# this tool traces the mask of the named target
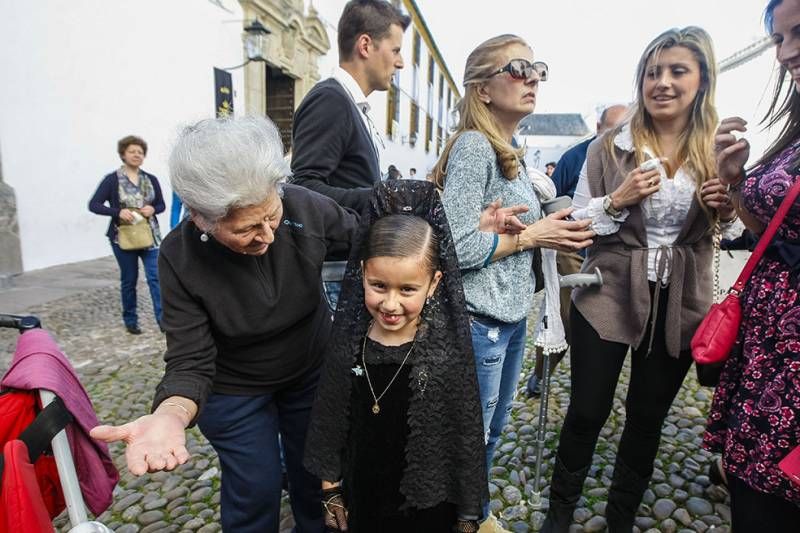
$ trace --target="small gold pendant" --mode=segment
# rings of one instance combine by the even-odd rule
[[[377,415],[380,411],[380,408],[377,402],[373,405],[372,410],[373,414]]]

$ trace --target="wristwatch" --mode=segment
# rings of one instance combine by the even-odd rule
[[[603,209],[609,216],[614,217],[620,216],[622,213],[622,211],[613,207],[613,203],[610,194],[604,197],[602,205]]]

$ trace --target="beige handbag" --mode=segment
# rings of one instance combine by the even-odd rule
[[[132,224],[121,224],[117,227],[118,231],[118,244],[121,249],[128,251],[146,249],[153,247],[154,243],[153,233],[147,218],[143,218],[137,222]]]

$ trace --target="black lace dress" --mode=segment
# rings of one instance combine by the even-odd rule
[[[386,393],[379,401],[380,412],[376,415],[372,410],[374,402],[364,371],[364,363],[359,353],[352,375],[350,414],[350,426],[342,464],[345,497],[349,513],[349,529],[353,532],[411,532],[450,532],[457,519],[457,510],[454,504],[442,503],[428,509],[404,508],[405,499],[400,491],[401,481],[406,465],[405,454],[409,428],[407,420],[411,391],[409,384],[414,356],[413,351]],[[380,395],[392,379],[410,348],[412,343],[396,346],[385,346],[367,338],[365,352],[369,373],[376,395]]]

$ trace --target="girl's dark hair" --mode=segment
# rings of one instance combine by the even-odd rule
[[[771,104],[761,122],[766,128],[770,128],[778,124],[785,119],[784,123],[777,138],[758,161],[755,166],[770,160],[793,142],[800,133],[800,97],[793,82],[789,80],[788,87],[784,88],[789,74],[784,66],[780,66]],[[766,7],[764,15],[764,23],[768,33],[772,33],[774,21],[774,10],[784,0],[771,0]],[[798,155],[795,162],[800,159],[800,155]]]
[[[414,257],[421,257],[424,263],[432,273],[438,269],[439,261],[439,239],[430,224],[420,217],[405,215],[389,215],[379,219],[372,224],[362,258],[364,261],[376,257],[395,257],[399,258]]]

